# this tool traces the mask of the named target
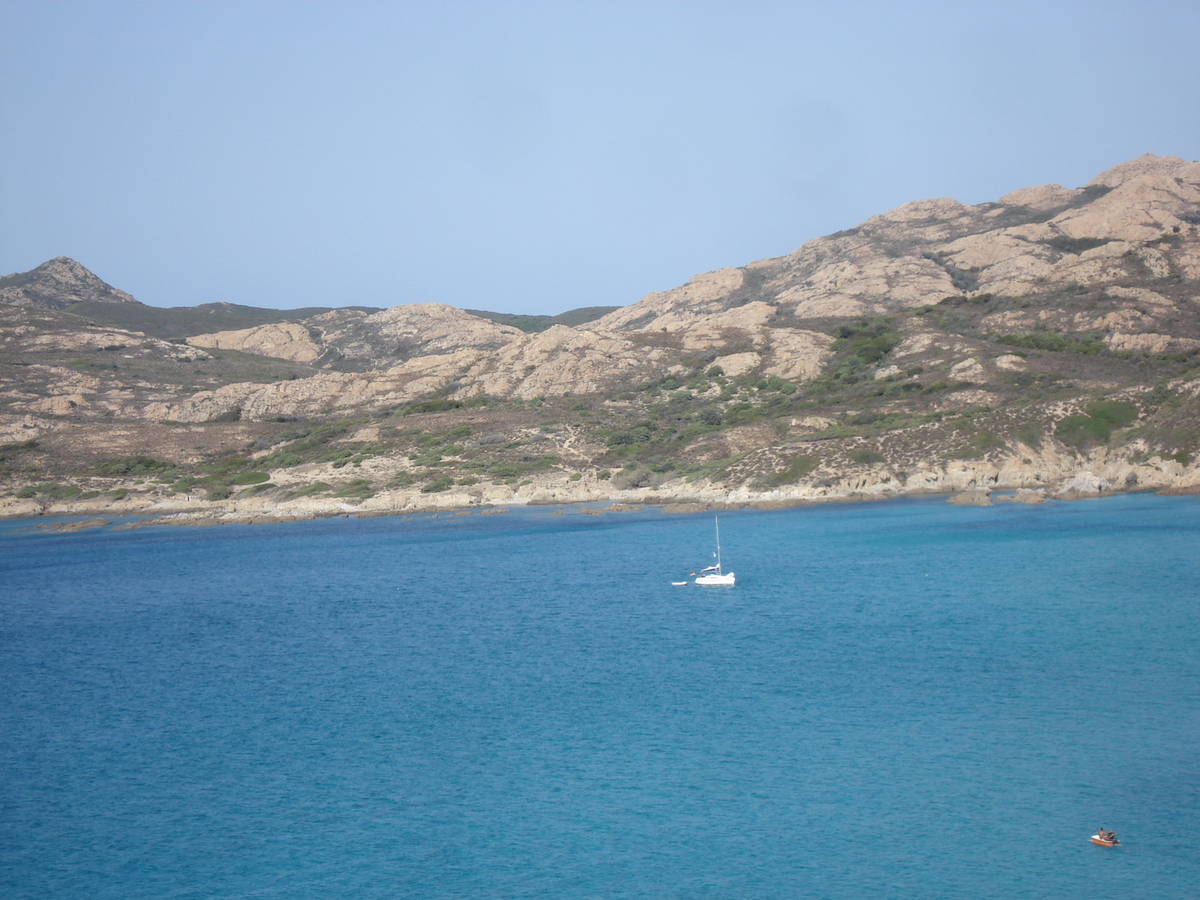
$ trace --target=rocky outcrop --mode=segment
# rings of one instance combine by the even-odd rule
[[[366,371],[425,356],[436,357],[467,350],[492,353],[525,336],[521,331],[443,304],[408,304],[373,313],[357,309],[334,310],[311,317],[302,323],[270,324],[247,329],[199,335],[187,339],[193,346],[217,349],[228,349],[329,367]]]
[[[374,367],[381,367],[423,356],[440,356],[464,350],[494,352],[523,337],[524,333],[513,327],[499,324],[444,304],[416,303],[387,309],[377,313],[367,314],[351,310],[339,310],[317,316],[305,322],[319,337],[332,362],[343,361]]]
[[[359,408],[378,408],[408,403],[438,391],[463,399],[479,396],[526,399],[614,392],[631,383],[654,377],[670,365],[672,357],[661,349],[641,347],[614,334],[581,331],[556,325],[543,333],[518,335],[497,352],[486,353],[472,347],[445,353],[417,356],[398,365],[368,373],[323,373],[301,380],[270,384],[235,384],[197,394],[180,403],[158,403],[146,412],[154,419],[187,422],[210,421],[235,414],[252,422],[282,417],[306,417]]]
[[[236,383],[213,390],[196,392],[182,401],[152,402],[145,409],[146,417],[159,421],[198,423],[235,419],[258,421],[328,415],[361,408],[369,409],[386,404],[399,404],[422,394],[421,388],[406,392],[406,383],[416,380],[392,373],[366,375],[338,373],[322,373],[302,380],[266,384],[252,383]]]
[[[212,349],[228,349],[281,359],[309,363],[321,356],[322,350],[312,338],[307,327],[294,323],[264,325],[248,329],[218,332],[191,337],[187,341],[191,346]]]
[[[949,498],[948,502],[956,505],[965,506],[988,506],[992,505],[992,497],[990,489],[984,489],[964,492],[953,495]]]
[[[1011,495],[1001,495],[994,498],[996,502],[1009,502],[1027,505],[1037,505],[1046,503],[1045,489],[1036,489],[1020,488]]]
[[[1070,478],[1055,491],[1052,496],[1056,499],[1065,500],[1071,500],[1093,498],[1109,495],[1113,492],[1113,487],[1108,480],[1088,472],[1084,472]]]
[[[684,285],[667,291],[649,294],[631,306],[620,309],[584,326],[588,330],[604,330],[614,332],[635,331],[680,330],[686,321],[721,312],[729,307],[728,299],[745,283],[744,271],[734,268],[725,268],[697,275]]]
[[[525,399],[572,394],[585,395],[617,392],[619,385],[629,385],[654,377],[670,366],[674,358],[661,348],[639,346],[615,333],[596,330],[578,330],[562,326],[555,326],[546,331],[514,340],[494,355],[483,358],[464,374],[460,392],[468,397],[478,394]]]
[[[11,351],[38,352],[53,351],[74,352],[92,350],[99,350],[131,356],[154,356],[185,361],[212,358],[200,349],[148,337],[140,332],[95,328],[81,330],[60,330],[21,335],[5,348]]]

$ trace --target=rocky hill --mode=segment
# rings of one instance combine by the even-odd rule
[[[83,302],[104,303],[136,303],[132,296],[105,283],[74,260],[61,256],[46,262],[27,272],[0,277],[0,303],[29,307],[60,309]]]
[[[1200,163],[1148,155],[1105,171],[1084,187],[1035,186],[974,207],[946,199],[911,202],[847,231],[809,241],[790,255],[699,275],[677,288],[530,333],[502,316],[419,303],[378,311],[348,307],[167,339],[97,318],[100,298],[134,301],[63,258],[0,281],[0,489],[11,515],[43,510],[118,510],[192,502],[223,514],[300,515],[332,510],[408,508],[587,499],[788,502],[952,490],[984,502],[992,491],[1024,489],[1023,498],[1145,488],[1193,490],[1200,480]]]

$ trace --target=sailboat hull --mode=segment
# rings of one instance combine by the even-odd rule
[[[729,573],[727,574],[714,574],[702,575],[696,578],[695,583],[697,585],[706,586],[735,585],[735,573]]]

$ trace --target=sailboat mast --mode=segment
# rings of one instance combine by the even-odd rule
[[[718,574],[722,574],[721,561],[720,541],[719,534],[719,518],[714,515],[714,522],[716,534],[717,556],[718,561],[717,564],[717,570]]]

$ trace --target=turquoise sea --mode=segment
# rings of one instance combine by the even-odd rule
[[[1194,898],[1200,895],[1200,499],[1129,495],[1085,503],[958,508],[937,500],[721,513],[723,560],[739,577],[733,589],[670,585],[711,560],[713,517],[645,511],[585,516],[574,508],[517,509],[503,515],[320,520],[293,524],[36,534],[30,522],[0,522],[0,897],[9,898]],[[1087,840],[1101,825],[1119,832],[1121,847],[1100,849]]]

